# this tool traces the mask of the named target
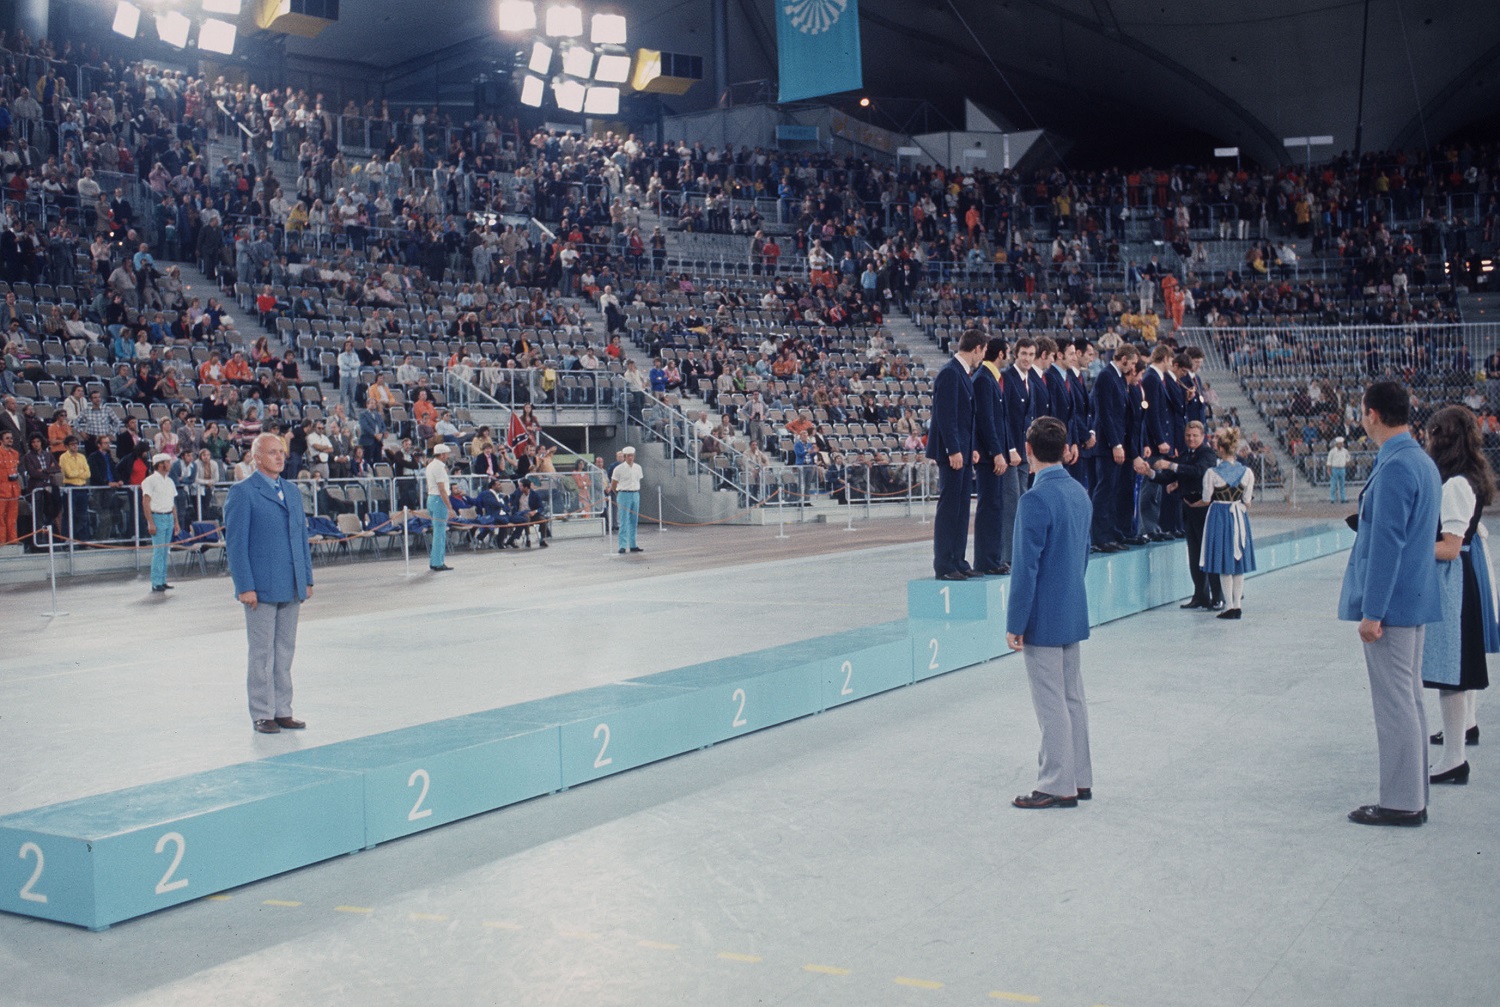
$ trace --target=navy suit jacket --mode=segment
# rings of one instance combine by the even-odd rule
[[[225,505],[225,533],[228,564],[235,595],[254,590],[259,602],[276,603],[306,600],[308,587],[313,584],[311,555],[301,491],[293,482],[282,480],[280,499],[273,481],[258,471],[230,488]]]
[[[936,460],[942,460],[955,453],[962,454],[967,465],[974,449],[974,386],[963,364],[955,356],[938,373],[933,385],[933,398],[926,456]]]
[[[1074,412],[1074,399],[1068,383],[1068,378],[1060,366],[1054,364],[1048,368],[1044,375],[1046,380],[1049,414],[1063,422],[1067,430],[1067,439],[1070,444],[1078,443]]]
[[[992,466],[994,456],[1005,456],[1008,464],[1008,453],[1011,447],[1005,413],[1005,406],[1000,383],[988,367],[982,364],[976,371],[973,381],[975,420],[974,424],[976,447],[982,458],[988,458]]]
[[[1081,371],[1077,373],[1069,372],[1067,376],[1067,382],[1073,402],[1073,414],[1076,427],[1075,441],[1080,447],[1089,440],[1089,436],[1093,431],[1089,396],[1084,377]]]
[[[1201,379],[1195,374],[1189,372],[1184,379],[1184,388],[1191,387],[1198,393],[1195,398],[1185,403],[1184,409],[1187,421],[1207,422],[1207,407],[1202,395],[1203,387]]]
[[[1017,503],[1006,632],[1023,636],[1025,645],[1064,646],[1086,639],[1090,636],[1085,577],[1089,557],[1092,508],[1087,491],[1058,464],[1037,472],[1030,491],[1022,495]]]
[[[1045,388],[1034,372],[1028,372],[1029,380],[1024,382],[1015,366],[1011,365],[1002,372],[1004,384],[1003,393],[1005,405],[1007,429],[1011,447],[1022,453],[1023,460],[1026,432],[1032,420],[1047,413],[1038,411],[1041,402],[1045,402]]]
[[[1147,366],[1142,375],[1140,384],[1145,396],[1146,410],[1145,420],[1148,439],[1154,453],[1161,443],[1172,444],[1170,405],[1168,399],[1169,393],[1166,387],[1167,382],[1157,372],[1154,366]]]
[[[1094,429],[1098,438],[1101,455],[1106,456],[1117,446],[1124,447],[1128,439],[1127,381],[1113,363],[1108,363],[1100,372],[1095,382],[1093,400]]]
[[[1339,619],[1349,621],[1371,619],[1395,626],[1414,626],[1443,621],[1443,614],[1434,546],[1440,523],[1442,484],[1436,465],[1407,432],[1390,438],[1381,447],[1369,480],[1360,495],[1358,533],[1347,564],[1339,602]]]

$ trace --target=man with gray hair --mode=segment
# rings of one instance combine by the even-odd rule
[[[249,655],[247,681],[250,714],[255,732],[269,734],[305,728],[305,722],[293,718],[291,670],[301,603],[313,595],[312,565],[302,495],[294,483],[281,478],[287,451],[279,436],[263,432],[253,440],[250,452],[255,471],[230,489],[225,506],[226,554],[236,596],[245,611]]]

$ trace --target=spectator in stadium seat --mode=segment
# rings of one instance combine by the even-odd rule
[[[87,438],[93,439],[102,436],[114,436],[119,430],[122,424],[113,411],[104,405],[102,393],[96,390],[89,394],[87,402],[82,409],[75,425],[76,429]]]

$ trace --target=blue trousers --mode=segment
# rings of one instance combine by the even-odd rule
[[[427,505],[433,524],[429,564],[433,567],[445,566],[447,530],[449,518],[449,509],[445,499],[436,495],[429,495]]]
[[[617,495],[618,515],[618,548],[623,549],[635,548],[637,544],[637,533],[640,505],[640,491],[619,491]]]
[[[1346,479],[1346,470],[1342,468],[1329,468],[1330,479],[1329,488],[1330,502],[1346,503],[1345,491]]]
[[[153,545],[151,575],[151,582],[153,587],[166,584],[167,580],[169,547],[174,527],[174,513],[152,513],[154,532],[152,538]]]
[[[934,517],[934,572],[938,576],[970,568],[966,558],[969,531],[971,490],[973,483],[973,467],[967,463],[957,470],[951,468],[945,458],[939,460],[939,494]]]
[[[1004,562],[1002,544],[1005,537],[1002,527],[1002,497],[1004,476],[995,476],[992,462],[983,457],[975,472],[975,480],[977,488],[977,500],[974,519],[974,569],[985,571],[997,569]]]

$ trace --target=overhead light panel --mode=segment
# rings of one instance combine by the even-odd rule
[[[198,39],[198,49],[228,55],[234,52],[237,30],[236,25],[223,20],[211,18],[204,20],[199,30]]]
[[[631,59],[629,55],[606,54],[599,54],[594,76],[595,80],[600,82],[621,84],[626,82],[629,78],[631,67]]]
[[[584,107],[586,113],[592,115],[615,115],[619,113],[620,97],[620,89],[612,86],[592,86],[587,89]]]
[[[520,100],[522,104],[531,107],[540,107],[544,101],[545,83],[542,78],[527,74],[523,80],[520,93]]]
[[[567,78],[560,78],[553,84],[555,97],[559,107],[564,110],[574,112],[582,112],[585,100],[587,89],[583,83]]]
[[[534,74],[549,75],[554,51],[551,45],[537,40],[533,45],[528,67]]]
[[[527,31],[536,29],[537,21],[535,5],[531,0],[501,0],[498,6],[499,30],[504,31]]]
[[[238,16],[241,12],[242,0],[202,0],[202,7],[206,13]]]
[[[577,37],[583,35],[582,9],[572,5],[560,5],[547,8],[545,22],[545,34],[554,37]]]
[[[141,13],[140,8],[126,0],[119,1],[113,23],[113,31],[129,38],[135,38],[138,32]]]
[[[161,40],[179,48],[186,47],[190,24],[189,18],[177,11],[169,11],[156,14],[156,23],[158,34]]]
[[[585,80],[589,78],[593,71],[593,51],[583,46],[574,45],[566,49],[563,54],[562,64],[564,73]]]
[[[626,41],[626,19],[623,15],[601,14],[594,14],[591,19],[591,28],[590,39],[595,44],[613,44],[624,45]]]

